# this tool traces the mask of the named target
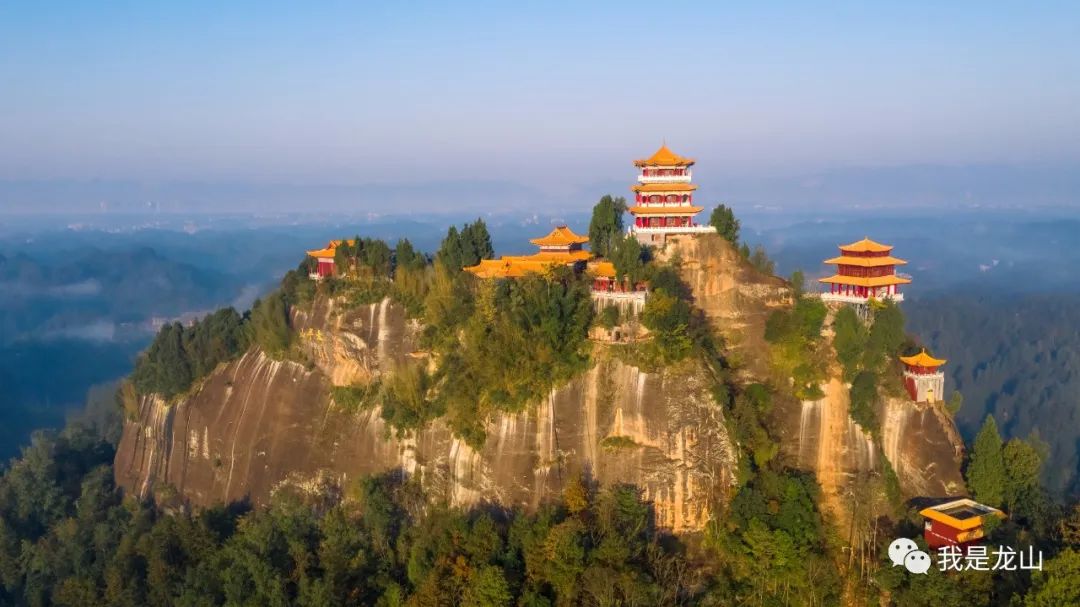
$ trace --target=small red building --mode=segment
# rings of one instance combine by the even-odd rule
[[[903,377],[904,385],[913,401],[933,403],[942,398],[944,389],[944,374],[940,369],[947,361],[943,359],[937,359],[928,354],[924,348],[920,353],[912,356],[903,356],[899,358],[905,366]]]
[[[336,248],[343,243],[347,243],[350,247],[355,244],[355,240],[351,239],[347,241],[343,240],[333,240],[329,242],[325,248],[321,249],[305,251],[308,256],[315,259],[317,263],[315,271],[308,274],[310,278],[316,280],[334,276],[335,274],[335,260]]]
[[[924,538],[930,548],[935,550],[944,546],[964,546],[985,537],[984,526],[989,518],[1005,519],[1005,515],[1002,511],[979,503],[969,498],[962,498],[920,510],[920,515],[924,517]]]

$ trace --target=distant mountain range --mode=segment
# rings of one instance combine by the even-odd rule
[[[0,181],[0,213],[190,213],[295,213],[404,214],[408,213],[566,211],[586,209],[604,193],[627,194],[634,177],[629,166],[625,174],[601,175],[591,182],[574,184],[558,177],[538,180],[535,185],[507,180],[463,180],[348,184],[145,182],[117,180],[81,181]],[[722,201],[738,208],[771,207],[804,208],[839,207],[878,207],[925,208],[967,206],[1023,207],[1040,206],[1064,207],[1080,205],[1080,171],[1075,167],[1023,167],[1000,165],[941,166],[936,164],[887,167],[858,167],[784,176],[751,176],[730,174],[722,167],[698,167],[695,173],[701,203],[709,205]]]

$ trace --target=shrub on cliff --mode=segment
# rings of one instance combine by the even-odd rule
[[[825,377],[824,357],[822,353],[821,330],[827,310],[819,298],[801,297],[796,299],[794,307],[790,310],[776,310],[766,319],[765,338],[770,344],[770,361],[776,373],[783,378],[790,378],[793,383],[795,396],[803,400],[814,400],[822,396],[819,384]]]

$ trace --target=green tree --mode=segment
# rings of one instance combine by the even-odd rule
[[[864,352],[863,363],[864,368],[876,371],[880,371],[885,362],[893,359],[899,354],[901,346],[905,343],[904,318],[902,312],[893,300],[885,300],[874,314],[873,322],[870,328]]]
[[[792,286],[793,297],[797,298],[802,297],[805,292],[805,273],[800,269],[794,271],[791,276],[789,281]]]
[[[748,259],[751,265],[761,273],[768,275],[773,275],[775,268],[775,263],[768,257],[767,253],[762,245],[756,245],[753,250]]]
[[[975,499],[988,505],[998,507],[1004,503],[1007,479],[1003,453],[1002,440],[998,431],[995,419],[989,414],[976,437],[970,461],[966,471],[968,485]]]
[[[946,409],[951,415],[955,416],[962,407],[964,401],[962,393],[958,390],[954,390],[951,395],[949,400],[946,405]]]
[[[1032,587],[1024,600],[1025,607],[1055,607],[1069,605],[1080,605],[1080,586],[1077,582],[1080,578],[1080,553],[1070,548],[1063,551],[1047,562],[1044,570],[1032,572]]]
[[[612,248],[616,240],[623,236],[623,214],[627,211],[626,200],[622,197],[614,197],[610,195],[604,195],[594,207],[590,221],[588,232],[590,243],[590,248],[594,255],[605,257],[611,257]]]
[[[494,254],[491,238],[485,222],[480,218],[475,221],[465,225],[461,233],[461,249],[462,255],[461,262],[463,266],[472,266],[478,264],[481,259],[491,259]]]
[[[462,238],[456,226],[451,225],[448,229],[446,237],[444,237],[436,254],[436,260],[440,262],[447,270],[454,272],[459,271],[463,266],[464,253],[462,249]]]
[[[470,574],[465,590],[462,596],[460,606],[465,607],[507,607],[512,605],[512,598],[507,581],[501,569],[495,566],[487,565],[481,567]]]
[[[837,353],[837,357],[843,368],[845,379],[852,380],[858,372],[861,355],[865,351],[868,336],[866,327],[858,317],[853,309],[848,306],[843,306],[836,314],[833,322],[834,334],[833,344]]]
[[[255,302],[251,312],[251,331],[252,341],[256,344],[268,355],[274,358],[281,358],[287,353],[292,341],[292,333],[289,322],[287,305],[281,293],[274,293],[262,299]]]
[[[719,204],[711,213],[710,217],[709,224],[715,228],[720,235],[734,245],[739,242],[739,237],[740,223],[730,208],[723,204]]]
[[[877,396],[877,375],[871,371],[861,371],[854,378],[850,392],[850,415],[863,428],[873,433],[877,432],[879,428],[875,407]]]
[[[645,249],[635,238],[622,234],[612,236],[609,247],[608,256],[615,267],[617,280],[627,279],[634,283],[643,279],[645,267]]]
[[[146,352],[137,362],[132,377],[132,381],[138,391],[143,394],[156,393],[169,397],[184,391],[190,386],[194,378],[191,363],[184,349],[184,327],[179,323],[169,323],[162,328]]]
[[[600,317],[601,326],[608,330],[612,329],[618,324],[620,315],[618,307],[614,305],[606,305],[602,311]]]
[[[665,362],[675,362],[684,358],[690,353],[693,345],[689,332],[691,313],[689,304],[681,298],[671,295],[663,289],[654,289],[649,295],[642,312],[641,323],[653,332],[653,337],[660,359]]]

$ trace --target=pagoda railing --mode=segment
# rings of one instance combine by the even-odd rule
[[[690,226],[658,226],[652,227],[632,226],[632,231],[640,233],[667,234],[690,233],[715,233],[715,228],[711,226],[692,225]]]
[[[903,302],[903,293],[898,293],[876,296],[866,295],[868,296],[849,295],[837,293],[822,292],[819,297],[824,301],[855,304],[866,304],[872,298],[881,300],[884,299],[890,299],[896,302]]]
[[[675,175],[653,176],[639,175],[637,180],[641,183],[682,183],[691,181],[692,175],[688,173],[685,175]]]

